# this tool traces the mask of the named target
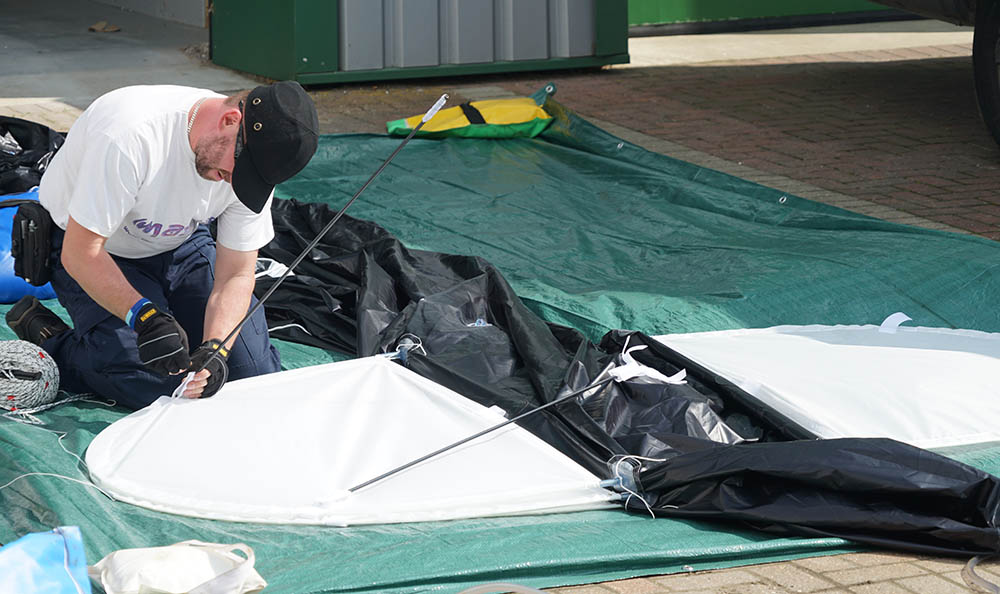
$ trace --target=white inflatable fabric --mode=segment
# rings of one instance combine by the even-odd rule
[[[893,324],[854,326],[792,326],[656,336],[657,340],[727,378],[766,404],[821,438],[858,437],[888,437],[926,449],[1000,440],[1000,400],[997,387],[1000,376],[1000,334],[926,327],[897,327]]]
[[[351,494],[347,489],[389,470],[505,420],[501,413],[481,406],[382,357],[368,357],[230,382],[211,399],[195,400],[163,398],[104,429],[92,442],[85,457],[93,481],[118,499],[159,511],[214,519],[271,523],[342,525],[423,521],[602,508],[618,496],[600,487],[598,478],[515,423]]]

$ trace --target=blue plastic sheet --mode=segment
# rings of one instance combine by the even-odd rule
[[[0,592],[26,594],[90,594],[92,590],[87,572],[87,564],[80,529],[75,526],[62,526],[46,532],[30,533],[0,548]]]
[[[50,299],[56,296],[54,291],[49,283],[41,287],[36,287],[14,275],[14,261],[11,255],[11,241],[12,221],[17,207],[0,208],[0,303],[14,303],[23,296],[30,294],[42,299]],[[22,194],[9,194],[0,196],[0,200],[27,199],[38,201],[38,190],[36,188]]]

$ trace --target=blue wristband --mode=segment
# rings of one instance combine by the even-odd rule
[[[147,304],[153,303],[151,301],[145,298],[140,298],[129,310],[126,316],[126,322],[130,328],[135,329],[135,325],[136,315],[141,308]]]

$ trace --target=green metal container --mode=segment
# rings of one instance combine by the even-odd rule
[[[885,11],[886,7],[862,0],[756,0],[751,2],[744,0],[628,0],[629,25],[642,25],[692,23],[696,22],[789,17],[875,11]]]
[[[423,0],[423,10],[414,10],[413,0],[214,0],[211,16],[211,59],[218,65],[276,80],[296,80],[303,84],[312,84],[571,68],[628,62],[628,6],[623,0],[485,0],[485,5],[465,0]]]

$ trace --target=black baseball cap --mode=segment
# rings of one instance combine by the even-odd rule
[[[282,81],[273,84],[258,86],[251,91],[245,100],[240,134],[245,148],[237,156],[232,174],[232,186],[239,200],[257,214],[261,212],[276,184],[283,182],[297,174],[309,162],[316,150],[318,142],[318,118],[315,105],[298,82]]]

